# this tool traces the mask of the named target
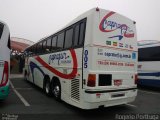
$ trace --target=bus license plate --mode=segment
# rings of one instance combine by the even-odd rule
[[[123,93],[119,94],[115,94],[111,95],[112,98],[119,97],[124,97],[126,95]]]

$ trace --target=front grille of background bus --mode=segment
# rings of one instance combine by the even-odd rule
[[[80,84],[79,79],[75,79],[71,80],[71,98],[77,101],[81,100],[80,99],[80,93],[79,88]]]

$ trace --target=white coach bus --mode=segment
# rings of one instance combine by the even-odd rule
[[[0,21],[0,100],[4,99],[8,96],[9,92],[9,76],[10,72],[9,74],[10,58],[10,34],[8,26],[4,23],[4,22]]]
[[[151,87],[155,87],[160,88],[160,65],[159,67],[160,63],[160,41],[154,40],[142,40],[144,41],[139,41],[138,44],[138,62],[139,60],[138,65],[138,80],[137,84],[139,85]]]
[[[25,50],[26,56],[24,72],[24,77],[31,82],[44,89],[47,94],[52,94],[56,99],[60,100],[60,99],[74,106],[84,109],[93,109],[102,106],[106,107],[111,106],[123,104],[134,101],[137,94],[137,87],[136,83],[137,75],[137,42],[135,22],[115,12],[97,8],[94,8],[81,15],[75,19],[70,23],[62,29],[46,38],[43,39],[33,45],[29,47]]]

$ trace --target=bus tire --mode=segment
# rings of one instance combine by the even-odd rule
[[[61,99],[61,85],[59,80],[57,79],[56,79],[52,81],[52,94],[56,100],[60,101]]]
[[[51,90],[50,81],[48,80],[47,79],[44,83],[44,90],[47,96],[51,96]]]

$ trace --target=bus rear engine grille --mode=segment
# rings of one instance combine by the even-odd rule
[[[79,79],[75,79],[71,80],[71,98],[77,101],[81,100],[80,99],[80,95],[79,86],[80,86]]]

